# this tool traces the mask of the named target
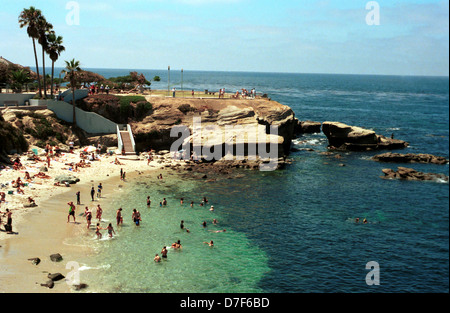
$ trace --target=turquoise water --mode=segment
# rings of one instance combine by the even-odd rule
[[[108,200],[114,209],[105,210],[102,224],[104,228],[109,221],[115,228],[116,234],[110,240],[105,231],[101,241],[96,240],[93,235],[89,239],[96,250],[96,256],[92,259],[85,260],[88,264],[81,262],[90,269],[82,273],[84,281],[94,286],[94,290],[101,292],[217,292],[262,292],[258,282],[270,271],[266,254],[240,232],[227,228],[229,224],[223,220],[224,215],[220,212],[228,209],[224,205],[216,204],[214,212],[209,210],[213,202],[209,200],[208,206],[199,206],[204,194],[196,192],[202,186],[187,180],[180,180],[172,173],[164,173],[165,179],[161,181],[152,176],[143,176],[121,189],[117,189],[118,196]],[[160,254],[163,245],[168,247],[168,257],[158,264],[153,261],[155,254]],[[142,223],[138,226],[134,225],[131,218],[132,208],[138,208],[142,217]],[[123,207],[124,225],[116,227],[115,214],[118,207]],[[180,239],[183,249],[174,249],[169,246]],[[153,199],[150,208],[146,204],[147,195]],[[162,206],[158,203],[167,198],[168,205]],[[189,232],[180,228],[181,219]],[[204,244],[213,240],[214,247]],[[180,199],[183,195],[186,199],[182,205]],[[195,201],[194,207],[190,206],[190,201]],[[207,221],[207,226],[203,227],[202,222]],[[214,219],[218,220],[216,224],[212,224]]]
[[[449,174],[448,165],[412,164],[383,164],[369,160],[376,152],[341,153],[341,159],[319,153],[326,151],[327,141],[323,134],[304,135],[293,142],[296,148],[311,148],[315,151],[297,151],[292,153],[293,164],[281,171],[269,172],[239,170],[229,176],[216,176],[209,174],[207,178],[217,178],[216,182],[205,182],[194,173],[165,175],[164,183],[153,177],[142,177],[117,190],[111,211],[103,215],[115,225],[115,212],[118,207],[124,208],[125,222],[114,239],[98,241],[87,238],[99,253],[82,261],[89,269],[82,274],[92,291],[137,292],[261,292],[278,293],[301,292],[449,292],[449,183],[430,182],[389,181],[381,179],[383,167],[410,166],[420,171]],[[300,120],[337,121],[372,129],[379,133],[408,141],[411,147],[397,152],[430,153],[449,158],[449,78],[423,77],[204,72],[184,71],[184,87],[199,90],[253,88],[292,108]],[[371,260],[380,264],[380,286],[367,286],[365,279],[368,272],[365,267]],[[179,239],[183,246],[182,251],[169,251],[168,259],[158,264],[153,263],[154,254]],[[130,211],[136,207],[144,217],[140,228],[132,224]],[[159,75],[163,80],[152,88],[164,89],[164,71],[148,71],[147,76]],[[216,209],[212,212],[198,205],[204,195]],[[108,77],[127,73],[122,70],[105,70],[102,74]],[[369,224],[354,224],[355,217],[368,218]],[[179,229],[181,219],[192,232],[186,233]],[[165,208],[158,207],[164,196],[170,204]],[[147,195],[151,195],[152,205],[149,210],[145,203]],[[214,240],[215,245],[212,249],[202,242]],[[227,229],[225,233],[213,233],[208,230]],[[200,225],[204,220],[208,222],[206,230]],[[219,221],[218,225],[211,225],[213,217]],[[184,206],[179,205],[181,196],[185,199]],[[195,207],[190,209],[189,202],[195,201]]]

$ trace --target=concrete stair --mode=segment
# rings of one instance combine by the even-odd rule
[[[132,141],[130,137],[130,134],[126,131],[120,131],[120,134],[123,145],[125,151],[125,155],[136,155],[136,153],[133,148]]]

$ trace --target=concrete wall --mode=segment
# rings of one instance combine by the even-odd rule
[[[86,89],[76,89],[75,92],[75,101],[82,99],[88,96],[89,91]],[[67,89],[66,91],[61,94],[62,99],[61,100],[71,103],[73,99],[72,98],[72,93],[71,89]]]
[[[76,107],[76,120],[78,127],[79,127],[89,133],[96,134],[115,134],[117,131],[117,124],[95,113],[91,112],[87,112],[80,109]],[[56,114],[59,119],[72,123],[73,121],[73,109],[72,105],[62,101],[47,101],[47,105],[48,109],[52,111]]]
[[[21,106],[25,105],[25,101],[32,99],[35,95],[34,93],[32,94],[26,94],[22,93],[20,94],[4,93],[0,93],[0,106],[4,107],[4,102],[7,101],[17,101],[19,106]]]

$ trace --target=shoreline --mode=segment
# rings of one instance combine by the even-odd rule
[[[89,246],[71,246],[67,241],[78,236],[95,236],[95,207],[100,204],[104,212],[117,209],[109,206],[109,199],[118,185],[123,184],[142,174],[149,174],[159,170],[163,170],[168,161],[157,163],[158,156],[147,166],[147,160],[140,159],[132,160],[119,160],[123,165],[112,164],[116,156],[102,156],[101,161],[93,161],[91,168],[82,168],[75,175],[81,181],[69,187],[53,187],[53,177],[61,172],[65,162],[52,162],[48,172],[52,179],[33,190],[29,187],[24,187],[25,195],[7,195],[8,204],[2,204],[0,211],[4,212],[7,207],[13,212],[13,234],[7,234],[3,229],[0,233],[0,293],[66,293],[71,292],[75,289],[64,280],[56,281],[52,289],[39,285],[48,282],[47,273],[60,273],[69,278],[70,272],[69,261],[78,259],[81,255],[85,256],[93,252]],[[73,217],[67,224],[68,208],[67,202],[72,201],[76,204],[76,191],[81,191],[81,204],[76,206],[75,217],[77,223],[73,223]],[[89,192],[92,184],[97,191],[97,185],[101,182],[103,186],[102,196],[99,200],[91,201]],[[4,182],[8,177],[24,177],[22,172],[13,170],[7,173],[0,171],[0,181]],[[86,230],[86,219],[82,215],[87,205],[93,214],[92,223],[90,229]],[[24,199],[31,195],[37,203],[37,207],[27,208],[21,208]],[[62,262],[54,262],[50,261],[50,254],[60,253],[63,258]],[[127,173],[125,182],[120,179],[120,167]],[[64,156],[70,159],[78,159],[78,153]],[[42,261],[36,266],[29,259],[38,258]],[[7,221],[2,217],[2,223]],[[169,159],[170,165],[174,161]]]

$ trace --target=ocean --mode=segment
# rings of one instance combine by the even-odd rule
[[[90,286],[87,292],[153,293],[422,293],[449,292],[449,183],[436,181],[428,182],[383,180],[382,168],[412,167],[418,171],[449,174],[448,165],[416,164],[391,164],[374,162],[370,158],[379,152],[342,152],[340,159],[320,153],[327,151],[327,139],[323,133],[304,135],[294,140],[293,145],[297,150],[289,155],[293,162],[283,170],[264,172],[240,169],[233,173],[231,179],[217,176],[215,182],[206,182],[193,173],[185,174],[163,171],[164,180],[143,175],[115,190],[114,198],[107,200],[113,207],[104,211],[104,219],[115,224],[115,212],[121,206],[124,210],[124,226],[115,229],[114,239],[95,240],[94,236],[82,239],[95,249],[95,254],[80,260],[82,281]],[[408,153],[428,153],[449,158],[449,77],[429,77],[264,73],[183,71],[183,75],[183,89],[201,91],[225,88],[228,93],[244,88],[267,94],[271,99],[291,107],[299,120],[337,121],[374,130],[378,134],[395,137],[411,143],[408,148],[393,152]],[[136,70],[150,79],[157,75],[161,77],[161,82],[152,82],[151,89],[168,89],[167,70]],[[181,240],[182,250],[169,249],[168,258],[159,263],[153,261],[154,255],[177,240]],[[88,69],[108,77],[128,74],[130,70]],[[181,72],[172,70],[170,87],[181,91]],[[142,213],[142,224],[138,227],[131,222],[131,211],[134,207]],[[375,275],[368,264],[377,264],[379,272]],[[355,218],[368,219],[368,224],[355,223]],[[162,208],[159,203],[165,197],[169,204]],[[206,206],[199,206],[204,196],[209,200]],[[147,195],[153,200],[149,209],[146,204]],[[180,229],[180,220],[190,232]],[[204,244],[214,240],[214,248]]]

